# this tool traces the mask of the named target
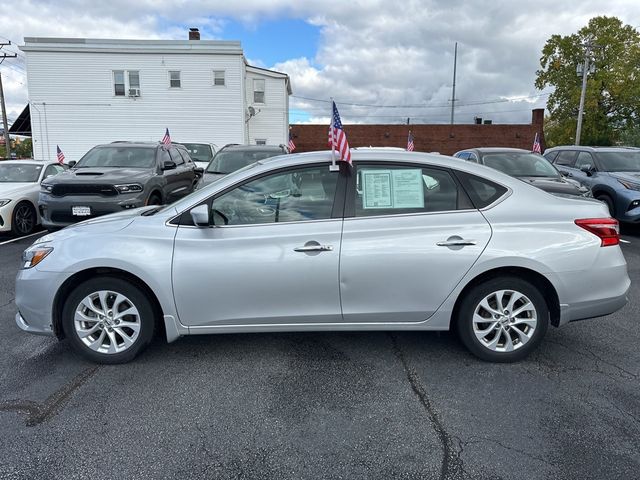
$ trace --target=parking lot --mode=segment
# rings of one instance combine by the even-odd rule
[[[335,333],[222,335],[184,338],[170,345],[159,339],[133,363],[117,366],[97,366],[80,359],[65,342],[21,333],[15,325],[14,280],[22,252],[36,237],[0,244],[0,478],[343,478],[534,479],[637,478],[640,465],[640,336],[638,326],[640,271],[640,230],[626,230],[623,247],[632,281],[629,305],[611,317],[574,323],[560,329],[551,328],[540,349],[521,364],[483,364],[470,355],[451,333]]]

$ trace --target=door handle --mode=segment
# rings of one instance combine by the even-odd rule
[[[304,252],[325,251],[331,251],[333,250],[333,246],[329,245],[321,245],[317,244],[319,245],[307,245],[300,247],[298,247],[294,248],[294,251],[299,252]]]
[[[450,240],[438,242],[435,244],[438,246],[450,247],[453,246],[470,246],[475,245],[478,243],[474,240],[454,239],[455,240]]]

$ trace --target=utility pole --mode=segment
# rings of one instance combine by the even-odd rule
[[[451,120],[450,122],[452,126],[454,123],[454,116],[455,98],[456,78],[457,56],[457,42],[455,42],[454,54],[454,58],[453,81],[452,89],[451,110]]]
[[[588,74],[590,65],[591,44],[586,42],[585,47],[585,53],[584,62],[582,68],[582,86],[580,99],[578,116],[577,121],[577,126],[575,140],[575,144],[576,146],[580,145],[581,136],[582,122],[584,110],[584,106],[586,93],[587,79]]]
[[[11,155],[11,151],[10,138],[8,128],[8,123],[5,104],[5,99],[3,89],[1,72],[0,75],[0,102],[2,114],[2,118],[4,131],[4,136],[6,151],[6,158],[10,159]],[[0,56],[0,65],[7,58],[13,58],[17,57],[17,54],[12,54],[2,53]],[[0,50],[5,46],[11,45],[10,40],[9,43],[0,43]]]

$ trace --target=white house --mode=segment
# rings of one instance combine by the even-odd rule
[[[77,160],[94,145],[120,140],[159,141],[168,127],[173,141],[213,143],[221,146],[228,143],[253,144],[286,144],[288,140],[288,112],[291,89],[289,78],[286,74],[247,65],[240,42],[200,40],[198,30],[192,29],[189,40],[116,40],[69,38],[43,38],[27,37],[21,49],[26,54],[31,128],[35,158],[55,159],[58,144],[68,160]]]

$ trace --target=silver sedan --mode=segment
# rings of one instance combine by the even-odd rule
[[[43,237],[26,250],[16,284],[17,325],[26,332],[63,337],[88,358],[105,364],[131,361],[150,341],[158,328],[170,343],[184,335],[238,332],[381,330],[455,330],[471,352],[484,360],[504,362],[521,360],[541,342],[549,324],[557,327],[576,320],[611,314],[625,305],[630,282],[619,242],[618,224],[599,201],[559,198],[494,170],[443,156],[378,149],[353,150],[353,165],[341,164],[338,172],[330,169],[330,151],[276,157],[250,165],[166,207],[147,207],[90,220]]]

